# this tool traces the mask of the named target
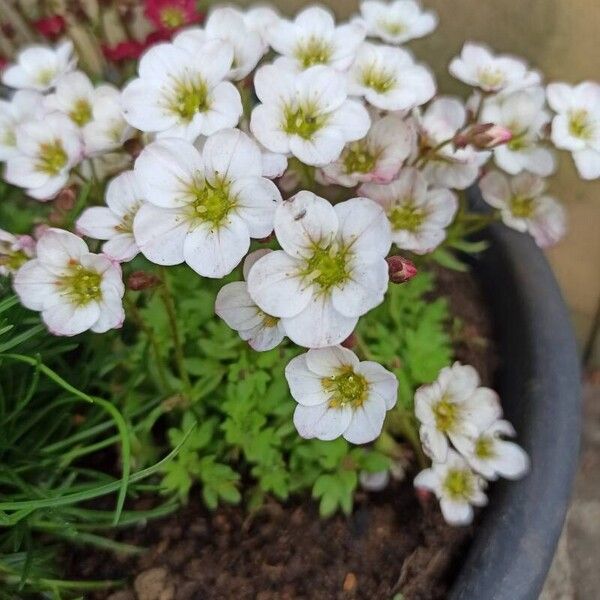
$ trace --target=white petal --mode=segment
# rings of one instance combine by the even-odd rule
[[[215,313],[224,320],[228,326],[237,331],[249,330],[260,325],[263,319],[263,315],[249,295],[247,291],[247,283],[238,281],[229,283],[222,287],[218,293],[215,302]]]
[[[280,106],[291,102],[295,97],[296,89],[294,73],[277,67],[273,65],[265,65],[257,70],[254,79],[254,85],[256,94],[262,103],[276,106]],[[273,106],[268,108],[273,111]]]
[[[103,244],[102,249],[103,253],[113,260],[120,262],[127,262],[131,260],[139,253],[139,249],[132,233],[119,233],[111,239]]]
[[[114,213],[120,216],[125,216],[137,207],[143,199],[143,193],[139,185],[134,170],[129,170],[121,173],[110,181],[106,190],[106,204]]]
[[[498,455],[493,462],[493,466],[500,475],[508,479],[517,479],[526,474],[529,469],[529,458],[526,452],[519,446],[512,442],[502,440],[498,440],[495,444]]]
[[[121,98],[123,109],[123,114],[128,123],[140,130],[149,132],[166,130],[173,126],[177,123],[177,116],[164,105],[163,93],[158,84],[139,79],[136,79],[129,83],[123,90]]]
[[[435,492],[437,491],[439,484],[439,479],[433,469],[425,469],[418,473],[413,482],[414,486],[418,488],[423,488]]]
[[[468,399],[464,404],[466,418],[478,427],[480,431],[485,429],[502,416],[502,411],[498,396],[494,391],[488,388],[483,387],[477,389]]]
[[[88,208],[81,214],[76,223],[76,230],[83,235],[100,240],[106,240],[110,239],[116,235],[116,229],[120,224],[120,219],[107,207],[101,207],[97,206]]]
[[[218,180],[231,181],[242,177],[262,175],[262,161],[259,147],[249,136],[237,129],[224,129],[209,137],[204,146],[202,154],[205,167],[206,178],[213,184]]]
[[[440,505],[444,518],[449,525],[462,526],[470,524],[473,519],[473,508],[466,502],[455,502],[445,498],[441,498]]]
[[[386,406],[384,400],[378,396],[374,396],[368,398],[363,405],[355,409],[350,423],[343,435],[346,440],[354,444],[362,444],[370,442],[374,440],[380,435],[383,425],[386,413]]]
[[[349,407],[339,409],[331,408],[331,410],[326,403],[316,406],[308,406],[298,405],[295,410],[293,420],[296,428],[300,436],[308,439],[315,438],[326,441],[335,439],[341,436],[347,428],[352,417],[352,411]]]
[[[37,243],[36,250],[38,259],[42,265],[57,272],[62,272],[67,266],[71,260],[79,262],[82,256],[90,251],[84,241],[79,237],[69,232],[55,228],[51,228],[46,230]]]
[[[236,212],[244,221],[248,227],[250,236],[254,238],[263,238],[268,236],[273,230],[276,207],[281,200],[281,195],[275,184],[271,181],[262,177],[251,176],[238,179],[232,184],[230,192],[232,197],[236,197]]]
[[[202,121],[199,132],[205,135],[210,135],[222,129],[235,127],[238,123],[243,111],[240,94],[235,86],[229,82],[220,82],[211,92],[211,105],[209,110],[203,113],[198,114],[198,120]]]
[[[284,154],[288,153],[290,149],[289,142],[289,137],[283,130],[281,120],[282,116],[278,110],[271,106],[262,104],[255,107],[251,113],[250,128],[253,134],[260,142],[264,146],[272,152]]]
[[[291,317],[298,314],[306,307],[312,296],[312,289],[304,285],[301,279],[297,274],[299,265],[295,260],[290,257],[283,251],[275,251],[259,259],[251,269],[248,275],[248,290],[252,298],[262,310],[268,314],[280,317]]]
[[[285,369],[285,376],[289,386],[292,397],[300,404],[307,406],[317,406],[328,402],[331,394],[325,390],[322,384],[322,376],[313,372],[307,365],[307,353],[294,357],[288,364]]]
[[[103,333],[111,329],[118,328],[122,326],[125,316],[121,298],[117,292],[112,289],[104,290],[102,299],[99,303],[99,319],[92,325],[91,330],[97,333]]]
[[[424,452],[433,459],[440,462],[444,462],[448,454],[449,445],[446,436],[435,427],[431,426],[422,425],[419,432]]]
[[[163,265],[173,265],[182,263],[184,259],[183,247],[185,239],[188,233],[189,227],[178,210],[161,208],[150,204],[144,204],[138,212],[134,220],[133,229],[135,240],[141,252],[152,262]]]
[[[357,101],[353,100],[346,100],[339,108],[332,113],[327,122],[328,126],[335,126],[342,130],[346,141],[354,141],[363,138],[367,133],[371,124],[371,120],[369,114],[364,105]]]
[[[268,326],[262,325],[256,328],[248,340],[249,345],[255,350],[260,352],[270,350],[274,348],[282,342],[285,336],[285,331],[279,322],[276,326]]]
[[[491,171],[482,178],[479,183],[483,198],[487,203],[496,208],[505,208],[511,197],[511,192],[509,183],[506,177],[497,171]]]
[[[45,309],[42,313],[42,317],[51,333],[55,335],[73,336],[89,329],[96,323],[100,315],[100,311],[98,303],[92,302],[84,306],[78,306],[66,301],[56,304]]]
[[[250,238],[248,228],[244,221],[236,215],[231,215],[227,222],[217,227],[207,224],[198,227],[189,232],[185,239],[183,251],[186,263],[200,275],[213,278],[221,278],[228,274],[240,263],[250,246]]]
[[[397,403],[398,381],[395,375],[376,362],[370,361],[362,361],[358,367],[357,372],[365,377],[369,384],[369,394],[380,397],[384,402],[387,410],[392,409]]]
[[[600,178],[600,151],[592,149],[587,149],[574,152],[573,157],[579,174],[583,179],[590,180]]]
[[[306,365],[311,372],[321,377],[328,377],[336,374],[341,368],[350,367],[356,371],[360,364],[357,356],[350,350],[341,346],[333,346],[331,347],[310,349],[306,354]]]
[[[322,296],[311,298],[307,306],[300,313],[295,316],[285,319],[284,326],[288,337],[295,343],[301,346],[312,348],[320,348],[339,344],[351,334],[358,321],[358,317],[346,317],[337,311],[329,298]]]
[[[341,154],[346,140],[341,128],[324,126],[310,137],[306,139],[297,135],[293,135],[289,140],[289,148],[292,154],[305,164],[315,166],[324,166],[338,159]]]
[[[263,248],[254,251],[248,254],[244,260],[243,267],[243,277],[247,281],[249,272],[252,267],[259,259],[273,251],[269,248]]]
[[[23,305],[27,308],[34,310],[41,311],[48,298],[55,295],[56,291],[56,275],[43,268],[39,261],[35,259],[27,262],[16,272],[13,282],[14,289]]]

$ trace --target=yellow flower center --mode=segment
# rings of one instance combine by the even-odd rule
[[[29,260],[29,257],[21,250],[12,250],[8,244],[6,245],[0,242],[0,265],[6,268],[10,272],[14,272],[20,268],[23,264]]]
[[[475,444],[474,452],[477,457],[484,460],[489,459],[495,456],[494,447],[494,442],[492,438],[487,436],[480,436],[477,440]]]
[[[394,21],[382,20],[378,23],[381,29],[390,35],[395,36],[399,35],[407,30],[405,24],[399,21]]]
[[[464,469],[450,469],[447,473],[442,485],[445,491],[451,499],[460,501],[461,500],[469,500],[471,497],[475,489],[475,479],[471,471]]]
[[[312,66],[320,64],[327,64],[331,58],[332,50],[330,46],[322,39],[312,37],[304,43],[298,45],[294,53],[295,57],[301,64],[303,69],[306,69]]]
[[[417,232],[426,218],[426,212],[421,208],[417,206],[411,201],[404,201],[403,203],[393,208],[390,212],[388,216],[393,229],[396,230],[403,230],[411,232]]]
[[[535,198],[529,198],[516,196],[511,198],[510,203],[510,211],[514,217],[526,219],[531,217],[535,210]]]
[[[352,143],[344,152],[343,157],[344,169],[347,174],[356,173],[368,173],[373,169],[377,161],[378,156],[370,151],[367,144],[364,140]]]
[[[39,71],[36,78],[38,84],[42,86],[46,86],[50,85],[56,74],[55,69],[51,68],[46,68]]]
[[[191,121],[198,112],[204,112],[208,110],[209,106],[208,89],[206,84],[202,79],[198,78],[193,81],[185,81],[181,80],[177,81],[172,93],[171,97],[168,102],[169,109],[185,121]]]
[[[312,256],[307,260],[301,275],[310,280],[319,287],[321,293],[328,293],[333,288],[344,282],[349,278],[349,274],[347,262],[348,248],[340,248],[336,243],[324,248],[315,245]]]
[[[380,94],[384,94],[395,86],[396,82],[396,79],[394,75],[382,69],[378,70],[373,66],[365,68],[362,72],[362,81],[363,85],[372,89]]]
[[[51,176],[56,176],[67,165],[68,157],[60,140],[53,140],[55,141],[40,144],[38,151],[38,158],[36,166],[37,170],[45,173]]]
[[[58,284],[65,296],[67,296],[72,303],[78,306],[85,306],[91,302],[100,300],[102,297],[101,284],[102,278],[100,274],[90,269],[86,269],[81,264],[77,263],[70,266],[69,273],[59,279]]]
[[[277,326],[279,322],[279,318],[273,316],[263,312],[264,311],[259,311],[259,313],[262,319],[262,325],[267,328],[272,328]]]
[[[496,88],[502,85],[505,81],[505,75],[500,69],[488,68],[482,68],[478,73],[478,77],[479,83],[483,86],[491,88]]]
[[[229,184],[224,181],[217,181],[213,186],[207,182],[201,184],[194,184],[189,192],[195,197],[191,205],[191,220],[210,223],[217,228],[224,223],[228,216],[237,204],[235,199],[230,196]]]
[[[312,138],[314,134],[326,124],[327,120],[327,116],[318,114],[316,106],[307,105],[303,107],[299,107],[295,109],[291,107],[286,107],[284,111],[283,124],[284,131],[290,135],[298,135],[304,139],[308,139]]]
[[[79,98],[74,104],[69,116],[74,123],[80,127],[88,123],[92,118],[92,108],[89,102],[83,98]]]
[[[587,111],[582,109],[570,113],[569,118],[569,132],[575,137],[585,140],[589,140],[593,135],[593,129],[589,120]]]
[[[160,14],[160,20],[165,27],[170,28],[176,28],[181,26],[186,23],[186,18],[184,12],[180,8],[171,6],[163,9]]]
[[[355,409],[363,405],[366,399],[369,386],[364,376],[354,372],[349,365],[340,369],[338,374],[323,378],[321,382],[323,389],[331,394],[328,404],[330,408],[342,408],[348,406]]]
[[[436,426],[437,429],[442,432],[450,432],[455,426],[460,412],[458,405],[444,397],[433,406],[433,410]]]

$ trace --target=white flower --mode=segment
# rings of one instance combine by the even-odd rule
[[[16,144],[16,129],[22,123],[35,118],[44,112],[43,105],[43,96],[38,92],[27,90],[20,90],[15,93],[10,101],[0,100],[0,161],[5,161],[10,157],[19,153]]]
[[[14,273],[35,254],[35,240],[27,235],[15,235],[0,228],[0,275],[5,276],[11,273]]]
[[[273,252],[257,261],[248,275],[248,291],[255,302],[266,313],[281,318],[288,337],[297,344],[308,347],[323,347],[341,343],[354,329],[359,317],[382,302],[388,285],[388,268],[385,259],[391,244],[389,226],[383,210],[375,203],[365,198],[356,198],[334,205],[308,191],[302,191],[278,206],[275,216],[275,232],[282,250]]]
[[[338,160],[323,167],[320,175],[325,183],[334,183],[348,187],[353,187],[362,182],[386,183],[392,180],[397,174],[403,162],[412,153],[416,142],[414,129],[398,116],[389,115],[375,121],[368,132],[367,136],[346,146]]]
[[[359,45],[363,42],[366,32],[362,25],[355,23],[348,23],[336,27],[333,14],[327,9],[317,6],[311,6],[301,11],[295,18],[293,22],[282,18],[272,24],[268,32],[268,39],[272,48],[284,57],[275,62],[284,65],[291,70],[303,70],[315,65],[326,65],[340,71],[346,70],[352,63]]]
[[[432,32],[437,25],[438,20],[436,14],[432,11],[424,11],[417,1],[409,0],[396,0],[392,2],[385,2],[374,0],[370,0],[361,2],[360,7],[362,19],[366,26],[368,35],[380,38],[389,44],[402,44],[410,40],[422,37]]]
[[[490,151],[477,151],[469,146],[462,148],[455,148],[451,141],[459,130],[463,128],[466,123],[467,117],[465,107],[458,99],[449,97],[440,97],[433,101],[427,108],[423,115],[416,114],[422,138],[422,145],[431,150],[424,167],[423,172],[428,180],[437,186],[459,189],[465,189],[475,182],[479,174],[479,168],[489,159]]]
[[[143,202],[143,194],[137,182],[134,171],[125,171],[116,177],[108,184],[106,192],[106,207],[91,207],[86,209],[78,219],[76,225],[78,232],[93,239],[108,240],[102,245],[102,250],[110,259],[120,262],[126,262],[131,260],[138,254],[139,250],[133,235],[133,220]]]
[[[480,433],[466,448],[464,454],[470,467],[488,480],[496,480],[499,476],[509,479],[517,479],[523,476],[529,469],[529,459],[527,453],[516,443],[502,439],[502,435],[512,437],[516,435],[515,430],[507,420],[495,420]]]
[[[201,154],[191,143],[178,139],[161,139],[147,146],[136,161],[134,170],[145,201],[135,217],[133,228],[135,239],[142,253],[153,262],[164,265],[173,265],[185,262],[202,276],[220,278],[232,271],[249,250],[250,238],[263,238],[271,234],[276,203],[282,199],[274,183],[262,177],[262,162],[259,148],[247,135],[238,130],[223,130],[207,138]]]
[[[531,71],[523,60],[507,55],[496,56],[484,46],[472,43],[465,43],[460,56],[453,59],[449,66],[449,71],[453,76],[467,84],[481,88],[484,92],[509,92],[540,84],[542,76],[536,71]]]
[[[263,46],[263,53],[266,53],[269,48],[269,37],[271,29],[277,24],[281,17],[272,7],[266,6],[258,5],[241,12],[243,18],[246,25],[249,30],[258,33],[261,39]]]
[[[237,281],[224,285],[217,295],[215,303],[215,312],[220,317],[233,329],[237,331],[242,339],[247,341],[254,350],[261,351],[270,350],[280,344],[285,336],[285,331],[280,319],[267,314],[260,309],[248,294],[246,281]],[[243,270],[244,279],[246,279],[251,268],[257,260],[272,251],[268,249],[261,249],[249,254],[244,261]]]
[[[363,444],[375,440],[381,432],[386,413],[396,405],[398,383],[395,376],[379,364],[371,361],[360,361],[353,352],[340,346],[313,349],[292,359],[286,367],[285,374],[292,396],[298,404],[294,413],[294,423],[299,434],[305,438],[317,438],[323,440],[332,440],[342,436],[352,444]]]
[[[262,103],[254,108],[251,115],[251,131],[261,144],[273,152],[281,154],[291,153],[305,164],[323,166],[337,159],[346,143],[364,137],[370,127],[370,118],[364,106],[359,102],[347,99],[344,77],[333,69],[322,66],[314,66],[298,74],[275,65],[266,65],[257,70],[254,81],[256,94]]]
[[[52,88],[63,75],[73,70],[77,62],[73,54],[73,43],[68,40],[61,43],[55,48],[39,45],[29,47],[21,51],[17,57],[17,63],[6,68],[2,74],[2,83],[9,87],[21,89],[30,89],[40,91],[46,91]]]
[[[397,179],[387,185],[363,184],[359,189],[359,193],[373,200],[381,205],[386,213],[391,226],[392,240],[398,248],[412,251],[418,254],[431,253],[446,237],[445,228],[451,223],[458,208],[456,195],[448,189],[429,188],[426,178],[415,168],[404,168]]]
[[[480,380],[475,368],[455,362],[453,366],[442,368],[436,380],[431,384],[422,386],[415,392],[415,414],[421,424],[420,434],[425,452],[435,461],[444,462],[449,454],[449,440],[462,453],[469,444],[469,440],[477,436],[482,426],[501,416],[501,409],[497,395],[493,390],[480,386]]]
[[[550,175],[555,169],[555,161],[553,153],[548,149],[539,145],[540,139],[543,135],[543,129],[550,121],[550,114],[545,109],[545,94],[542,87],[534,87],[507,95],[497,96],[485,101],[480,120],[483,123],[492,123],[507,128],[512,134],[512,138],[508,143],[500,145],[494,149],[494,159],[497,166],[509,173],[515,175],[521,171],[526,170],[544,177]]]
[[[529,232],[540,247],[547,247],[559,241],[566,232],[566,213],[561,204],[553,198],[544,194],[545,188],[545,181],[539,177],[529,173],[522,173],[510,179],[498,172],[492,171],[484,176],[479,183],[484,200],[492,206],[500,210],[503,222],[508,226],[521,232]]]
[[[415,487],[427,489],[435,493],[440,503],[440,507],[445,520],[452,525],[467,525],[471,523],[474,515],[472,506],[483,506],[487,504],[487,497],[484,492],[486,484],[484,480],[473,472],[463,458],[454,451],[450,449],[446,462],[440,462],[434,461],[431,468],[421,471],[415,478],[414,483]]]
[[[595,179],[600,177],[600,84],[593,82],[584,82],[573,87],[563,83],[550,84],[547,88],[548,103],[557,114],[552,121],[552,141],[557,147],[571,151],[578,171],[581,177],[585,179]]]
[[[395,47],[363,43],[359,49],[355,60],[349,71],[349,94],[354,95],[364,96],[368,103],[380,109],[393,111],[408,110],[425,103],[434,96],[436,89],[435,79],[427,68],[414,62],[412,55],[406,50]]]
[[[42,318],[52,334],[71,336],[90,329],[98,334],[121,326],[124,318],[122,303],[124,288],[119,265],[103,255],[90,253],[85,241],[71,233],[59,229],[49,228],[36,243],[37,258],[29,261],[22,266],[14,277],[14,288],[24,306],[42,313]]]
[[[233,53],[233,57],[227,77],[236,80],[240,80],[247,76],[256,66],[266,49],[259,33],[247,25],[243,14],[235,8],[227,7],[221,7],[211,11],[205,25],[204,30],[197,28],[191,28],[183,31],[176,36],[173,41],[174,45],[183,48],[196,56],[204,56],[207,41],[214,40],[220,41],[229,47]]]
[[[104,85],[97,88],[94,102],[92,108],[92,120],[84,126],[82,131],[86,155],[91,156],[120,149],[126,140],[134,137],[135,131],[125,120],[121,106],[121,92],[109,85]]]
[[[209,40],[202,47],[202,60],[198,60],[198,54],[172,44],[159,44],[149,49],[141,58],[138,69],[139,77],[128,84],[123,90],[122,101],[125,118],[133,126],[145,132],[158,132],[159,137],[179,137],[192,141],[200,135],[209,135],[221,129],[235,127],[242,113],[242,106],[239,92],[231,82],[225,81],[233,60],[233,50],[230,45],[218,40]]]
[[[82,156],[82,145],[79,130],[67,116],[61,113],[53,113],[43,117],[23,123],[16,129],[16,146],[19,153],[7,159],[5,177],[8,182],[27,189],[28,195],[39,200],[47,200],[55,196],[67,183],[71,168],[79,162]]]

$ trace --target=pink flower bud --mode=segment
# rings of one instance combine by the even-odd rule
[[[344,348],[352,349],[356,346],[357,340],[355,333],[351,333],[346,339],[341,342],[341,346],[346,347]]]
[[[422,508],[425,508],[431,501],[433,496],[432,492],[428,489],[420,487],[415,487],[415,494]]]
[[[418,271],[413,262],[399,255],[395,255],[387,258],[389,277],[391,282],[398,284],[405,283],[416,275]]]
[[[138,291],[154,287],[160,283],[160,279],[153,274],[142,271],[135,271],[130,274],[127,280],[128,288],[134,291]]]
[[[62,211],[66,211],[70,210],[74,207],[76,198],[76,191],[74,186],[70,186],[61,190],[57,196],[55,201],[55,205],[58,209]]]
[[[475,124],[466,131],[462,133],[457,134],[454,139],[454,145],[458,148],[463,148],[469,144],[480,150],[490,149],[508,142],[512,139],[513,135],[511,131],[505,127],[491,123]]]

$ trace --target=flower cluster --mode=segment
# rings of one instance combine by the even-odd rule
[[[502,410],[497,395],[493,390],[480,386],[480,380],[476,370],[472,366],[456,363],[452,366],[442,369],[436,381],[418,389],[415,395],[415,414],[421,424],[420,434],[424,449],[433,461],[432,466],[418,474],[414,482],[416,487],[431,490],[439,499],[443,515],[450,524],[463,525],[470,523],[473,518],[473,506],[482,506],[488,502],[484,492],[485,480],[494,480],[500,477],[515,479],[522,477],[529,468],[528,456],[516,443],[506,440],[501,436],[514,436],[515,432],[510,423],[502,418]]]
[[[39,312],[51,332],[61,336],[119,328],[124,319],[121,265],[133,261],[154,272],[131,280],[136,291],[144,290],[143,280],[167,287],[167,267],[187,264],[190,277],[229,278],[216,297],[215,312],[258,352],[272,349],[286,339],[308,350],[288,363],[285,376],[297,405],[293,420],[301,436],[326,440],[342,437],[356,445],[374,441],[381,433],[387,412],[395,409],[398,383],[392,371],[341,346],[354,333],[360,318],[383,302],[390,283],[405,283],[427,260],[456,265],[452,250],[471,247],[461,238],[496,218],[547,247],[565,234],[565,214],[559,202],[544,194],[544,180],[558,165],[551,144],[571,151],[582,178],[600,177],[600,85],[588,81],[573,88],[561,83],[543,87],[541,75],[518,58],[495,55],[484,46],[468,43],[449,66],[451,74],[475,89],[468,102],[439,94],[431,69],[417,61],[405,43],[431,33],[438,18],[413,0],[362,1],[360,15],[340,25],[328,9],[312,5],[290,21],[266,6],[245,11],[230,7],[212,9],[202,27],[200,21],[195,1],[155,0],[146,3],[146,15],[164,33],[141,55],[135,75],[121,89],[78,70],[71,41],[24,49],[2,73],[2,84],[15,91],[0,103],[0,160],[5,162],[4,179],[31,197],[70,211],[63,228],[39,230],[37,240],[0,231],[0,273],[13,275],[14,289],[25,306]],[[478,476],[519,476],[527,460],[499,436],[511,433],[492,391],[480,388],[473,369],[456,365],[441,372],[438,382],[417,392],[416,405],[423,442],[435,465],[417,479],[438,493],[447,519],[465,523],[471,516],[470,506],[485,500]],[[479,182],[491,215],[469,214],[462,190]],[[231,281],[231,274],[242,264],[243,281]],[[499,169],[483,173],[489,160]],[[389,254],[392,247],[411,257]]]

